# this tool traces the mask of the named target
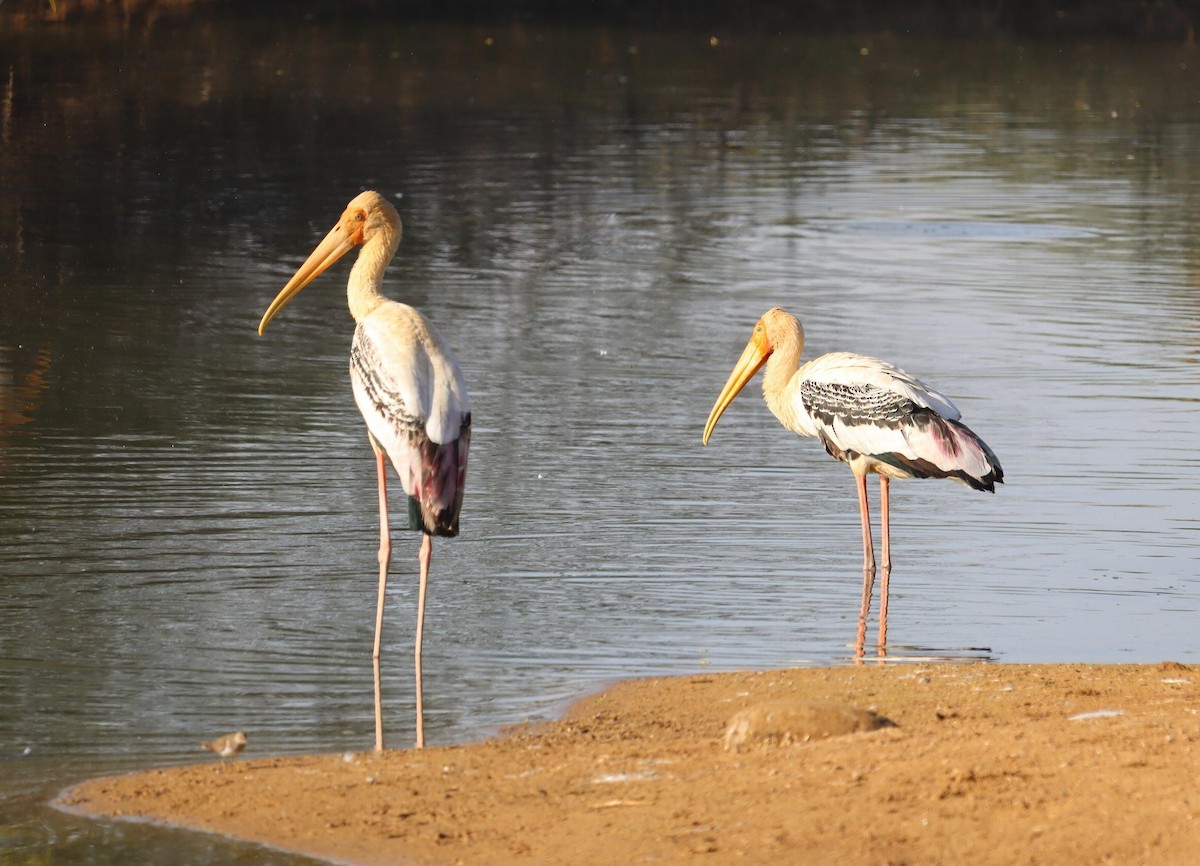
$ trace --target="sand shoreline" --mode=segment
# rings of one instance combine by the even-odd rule
[[[802,669],[687,676],[625,682],[575,703],[561,720],[521,726],[482,742],[412,751],[236,760],[223,769],[216,763],[179,766],[83,782],[62,793],[57,806],[92,817],[144,820],[219,834],[341,864],[570,864],[685,863],[702,857],[713,863],[1200,863],[1200,670],[1166,661],[1157,665],[1012,665],[982,664]],[[726,749],[722,738],[735,714],[755,706],[775,708],[767,728],[827,724],[844,709],[875,711],[897,725],[827,737],[813,728],[763,739],[752,730],[740,749]],[[834,710],[814,723],[812,706]]]

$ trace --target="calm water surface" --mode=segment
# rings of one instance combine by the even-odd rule
[[[1039,662],[1200,662],[1195,630],[1200,584],[1200,240],[1200,57],[1172,46],[920,43],[880,37],[819,39],[579,30],[418,28],[389,22],[212,21],[187,18],[87,34],[61,28],[4,37],[0,68],[0,855],[2,863],[302,862],[292,858],[149,828],[92,824],[43,806],[60,787],[93,774],[202,759],[197,740],[243,727],[255,755],[369,748],[372,738],[370,659],[377,541],[373,459],[349,391],[345,264],[321,277],[258,338],[260,313],[356,191],[373,186],[397,202],[407,229],[388,290],[429,314],[456,348],[473,394],[475,422],[462,538],[436,544],[425,654],[427,731],[434,744],[462,741],[558,708],[617,677],[848,661],[855,632],[861,557],[852,475],[815,444],[786,434],[749,387],[702,449],[702,423],[759,314],[778,303],[802,317],[812,354],[844,348],[889,358],[949,394],[1001,458],[1009,482],[992,497],[943,482],[895,484],[891,657]],[[386,709],[393,745],[410,740],[416,535],[398,535],[384,647]]]

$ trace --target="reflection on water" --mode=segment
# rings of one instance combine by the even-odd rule
[[[894,484],[889,658],[1117,661],[1194,660],[1198,543],[1197,130],[1200,89],[1191,55],[1168,47],[928,44],[891,39],[705,38],[595,30],[482,29],[189,19],[90,41],[67,29],[6,38],[0,196],[0,694],[0,850],[24,862],[157,862],[153,833],[52,815],[40,805],[58,786],[93,773],[204,759],[198,741],[244,727],[251,755],[365,748],[370,742],[375,539],[373,460],[348,388],[349,321],[339,268],[296,302],[269,342],[255,335],[258,315],[351,194],[371,185],[396,199],[407,229],[388,289],[429,314],[457,350],[473,394],[475,426],[462,538],[439,546],[425,636],[426,721],[432,742],[462,741],[511,722],[554,714],[566,700],[621,676],[851,660],[860,589],[857,507],[850,472],[784,431],[749,391],[709,448],[700,448],[701,425],[750,324],[777,303],[803,318],[812,354],[843,348],[891,359],[952,396],[1003,461],[1010,482],[993,497],[934,482]],[[408,736],[416,537],[397,537],[384,647],[385,705],[397,744]],[[252,856],[194,843],[196,863]]]

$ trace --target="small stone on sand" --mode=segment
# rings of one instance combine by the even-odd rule
[[[871,711],[845,705],[775,701],[756,704],[739,711],[730,721],[724,736],[724,750],[739,750],[764,743],[788,744],[895,726],[893,722]]]

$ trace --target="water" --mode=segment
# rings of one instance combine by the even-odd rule
[[[780,303],[804,320],[811,355],[842,348],[889,358],[950,395],[1001,458],[1009,482],[992,497],[942,482],[893,484],[892,656],[1025,662],[1200,662],[1193,635],[1199,585],[1200,393],[1200,174],[1193,154],[1200,129],[1200,83],[1193,54],[1167,45],[932,43],[886,37],[652,35],[607,29],[501,28],[164,16],[106,30],[55,28],[4,36],[0,65],[0,757],[0,861],[17,863],[302,862],[298,859],[145,827],[93,824],[43,806],[60,787],[91,775],[204,759],[195,742],[240,727],[250,734],[248,756],[368,748],[372,741],[370,652],[377,548],[373,459],[348,389],[344,264],[320,278],[258,338],[259,315],[355,192],[372,186],[395,200],[407,227],[388,290],[427,312],[456,347],[474,399],[474,429],[462,537],[435,544],[425,655],[427,735],[433,743],[461,742],[560,707],[616,678],[717,669],[846,663],[856,628],[861,554],[852,477],[816,444],[787,435],[748,387],[701,448],[702,425],[757,316]],[[386,719],[394,746],[410,741],[416,535],[397,535],[384,648]]]

